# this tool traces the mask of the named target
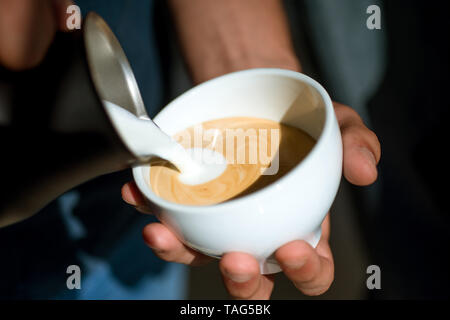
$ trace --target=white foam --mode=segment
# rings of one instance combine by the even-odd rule
[[[103,101],[107,112],[120,136],[128,147],[134,154],[145,157],[156,156],[168,160],[180,170],[180,179],[183,183],[192,185],[204,183],[217,177],[222,174],[226,167],[226,162],[222,155],[210,149],[201,149],[195,148],[188,151],[184,148],[172,138],[166,134],[150,120],[140,119],[127,110],[108,101]]]
[[[213,150],[205,148],[206,149],[198,148],[194,148],[190,149],[187,149],[192,159],[198,164],[197,169],[193,171],[189,170],[182,172],[179,176],[180,181],[185,184],[192,185],[201,184],[212,180],[220,176],[225,170],[227,165],[226,160],[223,155]]]

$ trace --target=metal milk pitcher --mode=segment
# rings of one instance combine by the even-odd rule
[[[118,41],[103,19],[94,13],[89,13],[81,30],[75,32],[58,34],[41,65],[31,70],[15,72],[0,68],[0,135],[1,151],[0,228],[31,216],[61,194],[75,186],[100,175],[124,169],[136,163],[141,163],[149,160],[136,155],[120,137],[106,111],[102,101],[106,100],[121,106],[141,118],[148,118],[137,84],[129,63]]]

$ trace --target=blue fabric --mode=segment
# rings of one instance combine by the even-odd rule
[[[131,180],[130,170],[98,178],[69,192],[53,202],[32,218],[0,230],[0,299],[180,299],[185,297],[185,288],[187,271],[185,267],[177,264],[167,263],[157,258],[145,244],[142,239],[142,228],[156,218],[138,213],[135,209],[124,203],[121,198],[120,189],[124,182]],[[101,15],[110,26],[122,45],[133,69],[149,114],[154,115],[161,106],[162,94],[161,76],[155,41],[150,22],[152,15],[153,1],[86,1],[76,1],[84,15],[89,11],[94,11]],[[66,281],[69,276],[66,272],[68,265],[78,265],[81,270],[81,289],[68,290]]]

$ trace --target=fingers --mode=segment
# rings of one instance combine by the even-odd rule
[[[164,260],[172,262],[176,262],[191,265],[198,265],[203,264],[213,259],[201,254],[187,247],[165,226],[160,223],[153,223],[146,226],[143,230],[143,237],[145,242],[154,252],[157,256]],[[145,200],[134,182],[129,182],[122,187],[122,197],[125,202],[136,207],[136,209],[144,213],[150,213]]]
[[[2,0],[0,3],[0,63],[11,70],[18,71],[28,69],[37,66],[43,59],[52,41],[57,30],[67,31],[66,20],[68,16],[66,11],[68,6],[74,3],[69,0],[49,0],[45,1],[25,0]]]
[[[197,252],[185,246],[167,227],[160,223],[153,223],[146,226],[143,230],[143,237],[145,242],[153,251],[158,257],[166,261],[186,264],[191,265],[201,265],[213,259]],[[146,203],[145,199],[138,189],[134,182],[129,182],[123,186],[121,191],[123,200],[129,204],[135,206],[138,211],[145,213],[150,213]]]
[[[20,0],[4,0],[0,2],[0,63],[6,67],[13,70],[22,70],[34,67],[40,63],[44,57],[49,46],[53,39],[56,29],[56,22],[53,15],[52,1]]]
[[[149,214],[152,212],[151,211],[148,207],[145,199],[134,182],[129,182],[124,185],[121,190],[122,197],[125,202],[133,206],[139,211],[143,213]]]
[[[175,262],[195,266],[204,264],[212,260],[212,258],[197,252],[185,246],[167,227],[160,223],[152,223],[143,228],[143,237],[145,242],[159,258],[169,262]]]
[[[220,262],[220,268],[225,286],[232,297],[238,299],[268,299],[273,289],[273,277],[269,276],[261,276],[259,272],[259,266],[256,260],[252,257],[244,253],[229,253],[224,255]],[[153,223],[146,226],[143,231],[143,237],[145,242],[153,251],[158,257],[166,261],[181,263],[193,266],[202,265],[212,260],[212,258],[197,252],[187,247],[179,240],[175,236],[169,229],[160,223]]]
[[[325,240],[320,242],[315,251],[307,242],[297,240],[289,243],[277,250],[275,256],[287,277],[291,280],[298,289],[307,295],[319,295],[327,291],[333,281],[334,275],[334,264],[328,244]],[[327,253],[324,255],[319,255],[319,251]]]
[[[269,299],[274,285],[273,276],[262,276],[260,273],[259,265],[255,258],[245,253],[233,252],[224,255],[221,260],[219,266],[226,289],[233,299]]]
[[[338,103],[334,103],[336,116],[341,130],[343,144],[344,158],[344,162],[343,167],[344,175],[349,182],[356,185],[368,185],[374,182],[377,177],[377,170],[376,166],[380,159],[381,153],[381,148],[377,136],[369,129],[365,126],[362,120],[359,116],[352,108]]]
[[[124,201],[131,205],[136,206],[144,205],[145,204],[145,200],[143,196],[139,190],[135,182],[129,182],[124,185],[123,186],[121,190],[122,197]]]

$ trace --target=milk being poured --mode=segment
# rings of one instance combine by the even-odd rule
[[[132,152],[137,155],[145,157],[149,156],[158,157],[170,161],[180,171],[179,180],[185,184],[195,185],[204,183],[214,179],[221,175],[226,170],[226,161],[222,155],[210,149],[201,149],[201,151],[193,149],[186,150],[177,142],[172,138],[166,134],[150,120],[140,119],[127,110],[109,101],[103,101],[107,112],[120,136]]]

